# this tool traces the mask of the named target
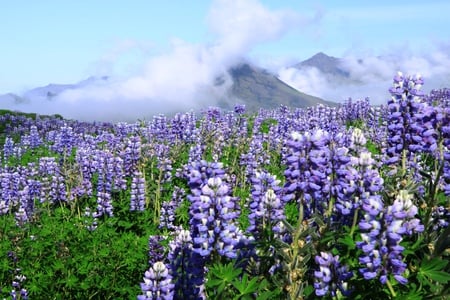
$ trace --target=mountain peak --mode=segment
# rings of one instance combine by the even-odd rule
[[[313,106],[318,104],[331,105],[335,103],[327,102],[320,98],[305,94],[297,90],[283,82],[275,75],[264,69],[249,63],[242,63],[230,68],[229,73],[231,75],[233,82],[231,89],[231,94],[232,98],[238,99],[245,104],[249,111],[257,111],[261,108],[269,109],[284,105],[292,107],[304,107]]]
[[[308,59],[301,62],[293,66],[293,67],[298,69],[309,68],[313,67],[316,68],[323,73],[327,74],[338,75],[344,77],[348,77],[349,75],[347,71],[343,70],[341,66],[342,60],[338,58],[332,56],[328,56],[328,55],[322,52],[318,52],[318,53],[314,55]]]

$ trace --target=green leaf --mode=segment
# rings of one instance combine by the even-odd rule
[[[208,285],[213,287],[216,286],[217,286],[223,283],[224,281],[220,279],[209,279],[208,281]]]
[[[356,248],[356,244],[355,242],[350,235],[347,235],[343,237],[338,239],[338,242],[342,244],[347,246],[348,248],[348,249],[352,250]]]
[[[430,260],[423,260],[420,268],[421,270],[421,271],[440,270],[444,269],[448,263],[448,261],[439,259],[440,258],[434,258]]]
[[[425,272],[424,275],[437,282],[445,284],[450,281],[450,273],[448,273],[444,271],[437,271],[432,270]]]
[[[133,225],[132,223],[127,221],[121,220],[119,220],[117,225],[126,229],[128,229],[132,227]]]
[[[222,294],[223,290],[224,292],[225,286],[226,288],[228,284],[226,282],[222,281],[221,284],[217,289],[217,291],[219,295]]]
[[[232,283],[234,287],[238,290],[241,296],[253,293],[257,291],[257,283],[258,279],[259,278],[255,277],[249,281],[248,280],[248,274],[244,274],[241,281],[236,281],[235,279]]]
[[[444,271],[444,269],[447,265],[449,261],[442,260],[438,258],[434,258],[430,260],[423,260],[418,273],[418,279],[424,284],[430,285],[432,283],[428,281],[430,280],[445,284],[450,281],[450,274]]]

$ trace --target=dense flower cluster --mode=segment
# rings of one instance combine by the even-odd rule
[[[150,269],[146,271],[144,277],[143,276],[144,282],[140,284],[143,294],[137,297],[138,300],[169,300],[173,299],[173,291],[174,285],[171,279],[168,268],[166,266],[163,262],[158,261],[154,263]]]
[[[133,174],[131,185],[130,196],[131,196],[130,203],[130,210],[133,211],[137,210],[142,211],[145,209],[145,179],[141,171],[135,171]]]
[[[339,261],[339,256],[334,256],[330,253],[325,252],[321,252],[320,255],[315,256],[315,261],[319,268],[318,270],[314,271],[314,275],[315,279],[314,286],[316,295],[320,297],[330,294],[334,297],[336,296],[336,291],[339,290],[343,295],[348,296],[351,291],[348,285],[348,280],[353,276],[352,272],[348,270],[348,267],[341,265]]]
[[[420,148],[418,144],[420,138],[418,130],[415,126],[417,119],[417,115],[423,104],[422,99],[424,95],[420,88],[423,84],[423,80],[420,75],[406,77],[400,71],[394,78],[394,84],[389,90],[392,96],[388,103],[389,114],[388,125],[388,137],[387,139],[388,147],[386,151],[387,158],[386,163],[393,164],[403,159],[402,155],[408,156],[408,160]]]
[[[356,244],[365,254],[358,259],[364,267],[360,269],[361,274],[368,280],[378,277],[383,285],[388,279],[388,275],[392,274],[399,283],[405,284],[407,280],[403,275],[407,267],[402,258],[402,253],[404,249],[400,244],[404,236],[411,235],[415,233],[422,232],[424,228],[419,219],[415,218],[418,209],[412,202],[412,195],[405,190],[401,190],[392,205],[385,207],[380,198],[373,198],[368,202],[366,201],[362,206],[364,213],[364,218],[360,221],[359,226],[362,232],[361,235],[362,241]]]
[[[161,228],[165,228],[169,230],[174,230],[178,227],[174,224],[177,207],[180,207],[185,195],[185,190],[176,186],[173,192],[171,200],[169,201],[165,201],[162,205],[161,209],[161,213],[159,227]]]
[[[282,188],[279,186],[280,182],[276,177],[266,172],[257,172],[251,179],[252,183],[251,200],[249,206],[250,212],[249,216],[250,226],[246,229],[250,233],[257,239],[265,227],[268,227],[280,236],[283,234],[283,227],[281,220],[285,219],[284,210],[285,203],[280,198]]]
[[[297,201],[299,205],[303,206],[305,217],[309,217],[313,213],[323,213],[326,207],[328,197],[330,190],[330,183],[327,177],[332,173],[329,165],[330,155],[330,151],[328,147],[330,139],[328,132],[318,129],[311,132],[306,132],[302,134],[297,132],[292,133],[291,139],[286,143],[291,151],[286,159],[287,163],[287,169],[285,173],[286,180],[284,201]]]
[[[214,249],[220,255],[232,258],[237,257],[236,247],[243,237],[243,235],[236,222],[238,215],[236,199],[229,195],[230,190],[227,184],[219,177],[213,177],[208,179],[207,183],[201,187],[201,194],[196,196],[192,195],[189,198],[191,202],[190,214],[192,218],[190,224],[194,243],[193,250],[194,251],[204,257],[209,257]]]
[[[206,271],[205,264],[205,259],[199,254],[193,251],[193,243],[191,235],[188,230],[178,230],[175,235],[175,239],[170,242],[169,245],[170,250],[168,255],[168,259],[170,262],[170,268],[174,284],[174,299],[205,299],[206,297],[204,293],[204,276]]]

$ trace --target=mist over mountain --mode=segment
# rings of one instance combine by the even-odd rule
[[[351,76],[350,75],[349,71],[345,70],[343,66],[344,63],[343,60],[332,56],[329,56],[322,52],[319,52],[313,56],[308,59],[294,65],[293,67],[299,69],[311,68],[312,67],[316,68],[323,73],[335,76],[337,78],[341,77],[347,79]]]
[[[450,60],[446,54],[439,55],[420,60],[409,57],[401,59],[394,56],[369,56],[365,57],[349,56],[340,59],[320,52],[307,59],[281,69],[278,73],[269,71],[246,60],[235,60],[227,67],[201,58],[194,61],[183,60],[185,53],[175,55],[175,62],[185,62],[188,72],[170,72],[170,70],[183,70],[180,64],[166,67],[174,62],[166,59],[151,61],[149,73],[123,80],[106,76],[93,76],[77,83],[61,84],[54,83],[28,90],[23,95],[9,94],[0,95],[0,107],[7,109],[44,114],[60,114],[68,118],[84,120],[117,121],[123,120],[130,121],[142,118],[150,118],[158,113],[171,114],[192,110],[199,111],[210,106],[217,106],[226,110],[232,110],[235,104],[245,104],[249,112],[256,111],[261,108],[270,109],[284,105],[292,107],[307,107],[319,104],[336,105],[345,101],[349,98],[362,99],[369,97],[371,104],[385,104],[389,96],[388,90],[392,83],[393,76],[399,71],[412,75],[421,70],[425,81],[423,90],[427,92],[433,89],[450,87]]]
[[[276,75],[271,73],[266,70],[248,63],[244,63],[231,68],[229,71],[233,81],[230,91],[230,99],[236,99],[236,103],[244,103],[249,111],[256,111],[261,108],[268,109],[272,109],[284,105],[292,107],[298,107],[302,108],[319,104],[328,105],[336,105],[336,103],[332,103],[319,98],[301,92],[291,87],[280,80]]]
[[[445,45],[431,52],[418,55],[405,51],[391,51],[385,54],[374,56],[369,54],[363,55],[349,54],[341,58],[332,57],[320,52],[303,61],[281,69],[278,74],[280,80],[294,88],[310,95],[329,101],[341,103],[349,98],[356,99],[368,98],[373,105],[384,104],[390,96],[388,90],[396,73],[400,71],[406,75],[412,75],[421,74],[425,83],[422,89],[426,93],[434,89],[446,88],[450,86],[450,63],[449,48]]]
[[[129,121],[134,118],[149,117],[160,113],[171,114],[188,110],[200,110],[212,106],[217,106],[225,110],[232,110],[236,104],[245,104],[248,112],[257,112],[260,108],[271,109],[284,105],[294,107],[307,107],[319,104],[332,105],[336,104],[301,92],[291,87],[279,79],[277,75],[248,62],[242,62],[220,73],[210,85],[204,84],[196,87],[197,103],[192,107],[175,106],[168,102],[161,101],[156,105],[152,99],[143,97],[142,101],[128,101],[129,105],[120,106],[118,101],[110,102],[106,100],[102,103],[97,100],[89,103],[89,98],[78,103],[79,95],[93,95],[98,91],[97,97],[104,95],[108,97],[105,93],[108,89],[114,94],[114,86],[120,84],[107,76],[99,77],[91,77],[78,83],[68,84],[57,84],[53,83],[26,91],[23,95],[8,94],[0,96],[0,105],[8,109],[45,114],[60,114],[66,117],[89,120],[125,120]],[[119,106],[114,108],[110,105]],[[99,110],[99,113],[92,113]]]
[[[60,94],[68,90],[73,90],[90,86],[104,83],[108,80],[108,76],[98,77],[92,76],[88,78],[77,83],[71,84],[55,84],[51,83],[43,87],[39,87],[26,91],[22,97],[26,99],[32,100],[34,101],[38,99],[52,100]]]

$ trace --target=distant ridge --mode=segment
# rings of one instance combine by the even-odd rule
[[[56,96],[65,91],[85,87],[91,85],[100,84],[106,82],[109,78],[108,76],[98,77],[92,76],[75,84],[49,84],[43,87],[38,87],[28,91],[24,93],[24,98],[32,100],[37,98],[42,99],[44,98],[48,100],[52,100]]]
[[[226,90],[226,94],[212,94],[210,103],[214,103],[224,110],[232,110],[236,104],[245,104],[247,111],[251,112],[255,112],[261,109],[272,109],[277,108],[283,105],[295,108],[303,108],[317,105],[319,104],[331,106],[336,106],[338,103],[326,101],[320,98],[303,93],[285,83],[274,74],[264,69],[246,62],[242,62],[228,69],[227,76],[223,75],[216,78],[215,85],[218,86],[225,84],[225,77],[231,77],[232,83]],[[40,105],[57,100],[57,96],[66,91],[81,88],[105,84],[110,79],[106,76],[101,77],[90,77],[77,83],[71,84],[58,84],[52,83],[45,86],[30,89],[20,96],[12,93],[0,95],[0,107],[11,109],[25,109],[28,104]]]
[[[246,105],[247,109],[251,111],[256,111],[260,108],[271,109],[284,105],[291,107],[296,107],[303,108],[320,104],[333,106],[337,103],[327,101],[301,92],[293,88],[277,78],[277,76],[263,69],[248,63],[242,63],[230,69],[229,72],[233,80],[233,84],[231,88],[231,98],[235,98]]]

